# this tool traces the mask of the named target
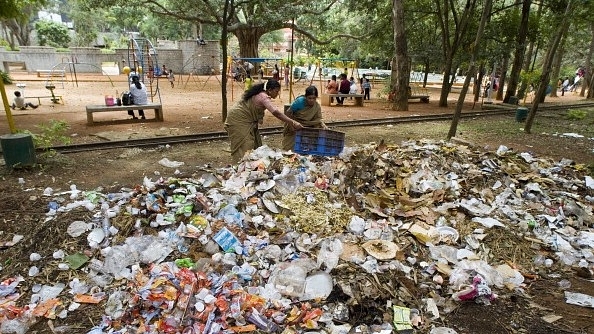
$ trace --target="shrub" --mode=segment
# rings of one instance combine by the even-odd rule
[[[5,72],[0,70],[0,76],[2,79],[4,84],[12,84],[13,82],[13,80],[8,73]]]
[[[20,131],[19,132],[31,134],[33,141],[35,147],[43,150],[43,157],[51,157],[56,155],[56,151],[51,149],[52,146],[58,144],[70,144],[71,138],[64,133],[70,128],[67,122],[60,120],[50,120],[48,125],[43,123],[35,126],[41,131],[38,133],[33,133],[28,130]]]
[[[570,120],[582,120],[586,117],[588,113],[586,110],[576,109],[569,109],[565,117]]]

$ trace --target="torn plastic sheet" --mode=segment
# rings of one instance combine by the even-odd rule
[[[569,304],[581,306],[583,307],[594,308],[594,296],[586,295],[586,294],[567,291],[565,291],[565,293],[566,303]]]

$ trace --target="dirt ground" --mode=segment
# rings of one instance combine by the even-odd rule
[[[188,175],[206,166],[223,166],[231,162],[226,142],[215,142],[146,149],[123,149],[69,154],[53,158],[39,168],[1,171],[0,238],[17,233],[36,232],[27,243],[39,243],[48,249],[56,246],[51,242],[53,233],[62,233],[57,225],[52,231],[40,231],[33,226],[43,219],[47,204],[39,198],[33,198],[24,190],[51,187],[56,191],[66,190],[73,184],[79,189],[116,189],[141,183],[143,176],[171,175],[172,170],[157,163],[162,158],[186,163],[184,173]],[[95,118],[107,123],[90,126],[86,124],[85,106],[91,104],[103,104],[105,95],[115,95],[127,89],[124,76],[112,77],[113,85],[104,77],[78,75],[78,83],[54,81],[56,95],[63,96],[64,104],[52,104],[49,98],[42,98],[40,107],[34,110],[11,111],[16,129],[36,132],[37,125],[54,120],[65,120],[70,126],[66,133],[75,144],[108,140],[157,136],[179,135],[223,130],[221,118],[220,85],[216,78],[179,76],[175,87],[170,87],[166,79],[152,85],[156,102],[160,99],[164,107],[164,122],[151,121],[152,111],[146,111],[148,120],[127,120],[126,112],[98,114]],[[594,295],[594,282],[578,275],[573,271],[561,271],[557,279],[545,278],[535,280],[527,286],[527,297],[512,293],[489,306],[483,306],[470,303],[464,304],[443,319],[444,325],[455,327],[459,333],[594,333],[594,310],[563,303],[563,291],[556,283],[564,277],[571,282],[573,291]],[[583,163],[592,163],[592,144],[586,140],[562,138],[543,141],[538,131],[533,135],[519,135],[510,139],[462,132],[457,136],[474,144],[477,149],[493,150],[502,145],[557,159],[564,157]],[[458,95],[452,93],[448,108],[437,108],[438,90],[431,91],[431,103],[412,102],[408,112],[393,112],[384,99],[377,96],[381,84],[377,83],[370,101],[363,107],[323,107],[325,121],[344,120],[437,113],[452,113]],[[407,138],[433,137],[444,139],[448,124],[434,124],[344,129],[347,134],[346,146],[384,140],[395,145]],[[16,72],[13,76],[16,83],[26,83],[24,93],[29,102],[38,103],[32,96],[47,96],[46,79]],[[69,320],[80,318],[78,333],[87,332],[93,321],[88,314],[101,315],[100,311],[88,307],[69,316]],[[27,266],[11,265],[7,258],[2,258],[5,269],[0,272],[3,280],[23,270]],[[32,333],[53,333],[44,321],[33,328]],[[228,96],[231,103],[239,98],[242,88],[236,84]],[[280,107],[291,100],[287,90],[282,90],[280,99],[274,102]],[[279,147],[279,136],[264,138],[265,143],[272,147]],[[550,324],[540,318],[553,313],[562,317]],[[274,117],[266,115],[264,126],[281,125]],[[10,133],[9,127],[4,117],[0,124],[0,133]],[[306,87],[306,83],[297,83],[293,89],[298,96]],[[561,102],[578,101],[579,97],[570,95],[557,99]],[[465,112],[472,112],[473,104],[468,98],[464,108]],[[6,87],[9,98],[17,87],[13,84]],[[480,110],[480,102],[473,107]],[[513,117],[507,117],[507,121],[513,121]],[[48,281],[56,277],[48,276]]]

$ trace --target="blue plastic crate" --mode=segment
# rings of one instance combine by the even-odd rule
[[[293,151],[300,154],[308,155],[331,156],[336,156],[342,152],[344,145],[345,133],[337,131],[314,128],[305,128],[296,132],[295,144]]]

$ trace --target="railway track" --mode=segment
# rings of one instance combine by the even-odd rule
[[[62,153],[70,153],[83,152],[97,150],[105,150],[122,148],[145,147],[154,147],[166,145],[200,142],[223,140],[227,139],[227,133],[223,131],[185,135],[154,138],[135,139],[122,141],[114,141],[91,143],[76,144],[50,147],[50,149]],[[452,120],[452,114],[433,114],[431,115],[425,115],[401,117],[390,117],[375,119],[353,120],[338,121],[327,123],[327,125],[334,128],[349,127],[356,127],[419,122],[442,121]],[[513,115],[517,108],[515,107],[495,107],[495,104],[493,109],[477,111],[478,112],[463,112],[460,118],[466,118],[487,117],[505,115]],[[569,104],[542,106],[539,107],[539,112],[565,110],[575,108],[590,108],[594,107],[594,102],[592,103]],[[272,135],[281,134],[283,129],[282,127],[269,127],[260,129],[261,135]]]

